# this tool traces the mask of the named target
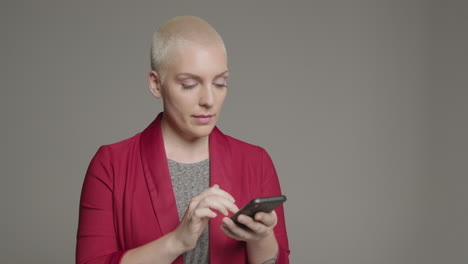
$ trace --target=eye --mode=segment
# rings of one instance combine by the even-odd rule
[[[217,87],[221,88],[223,87],[227,87],[226,80],[226,78],[222,77],[220,77],[216,79],[215,80],[213,84],[214,85]]]
[[[192,79],[188,79],[181,82],[181,84],[182,88],[186,89],[190,89],[195,87],[198,83],[194,80]]]
[[[228,86],[225,84],[218,83],[214,83],[215,86],[219,88],[226,87]]]
[[[190,85],[186,84],[182,84],[182,88],[186,89],[190,89],[195,87],[197,85],[195,84]]]

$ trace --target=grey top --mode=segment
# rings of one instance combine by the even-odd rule
[[[200,162],[188,164],[178,162],[168,159],[168,164],[175,195],[179,217],[181,220],[191,199],[209,187],[210,180],[209,177],[209,158]],[[207,227],[198,240],[195,248],[192,250],[184,254],[184,264],[209,264],[209,231]]]

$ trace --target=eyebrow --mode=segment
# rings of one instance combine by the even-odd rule
[[[185,77],[189,77],[197,79],[201,79],[201,77],[197,75],[191,73],[187,73],[183,72],[185,73],[180,73],[176,75],[176,78]],[[216,75],[215,78],[217,78],[227,74],[229,74],[229,70],[227,70],[223,72]]]

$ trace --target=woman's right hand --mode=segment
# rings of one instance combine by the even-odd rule
[[[223,190],[216,184],[214,186],[205,190],[196,196],[192,198],[178,227],[173,231],[177,242],[183,252],[186,252],[194,248],[198,239],[208,224],[210,218],[214,218],[218,215],[212,210],[216,210],[225,216],[229,215],[228,211],[235,213],[240,209],[234,204],[235,200],[230,194]]]

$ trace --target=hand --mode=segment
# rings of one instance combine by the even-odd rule
[[[226,216],[230,213],[227,211],[235,212],[239,210],[237,206],[234,204],[235,200],[230,194],[225,191],[220,189],[218,185],[214,185],[214,186],[205,190],[196,196],[192,198],[179,225],[174,232],[177,241],[183,252],[189,251],[194,248],[198,239],[208,224],[210,218],[214,218],[218,215],[212,210],[215,210]]]
[[[230,237],[234,239],[248,242],[251,241],[258,241],[268,237],[272,235],[274,236],[273,229],[277,223],[277,216],[274,210],[269,213],[261,212],[255,213],[254,219],[246,215],[242,214],[238,216],[238,221],[248,227],[248,229],[240,227],[233,222],[231,218],[225,217],[222,219],[224,225],[220,227],[224,233]]]

